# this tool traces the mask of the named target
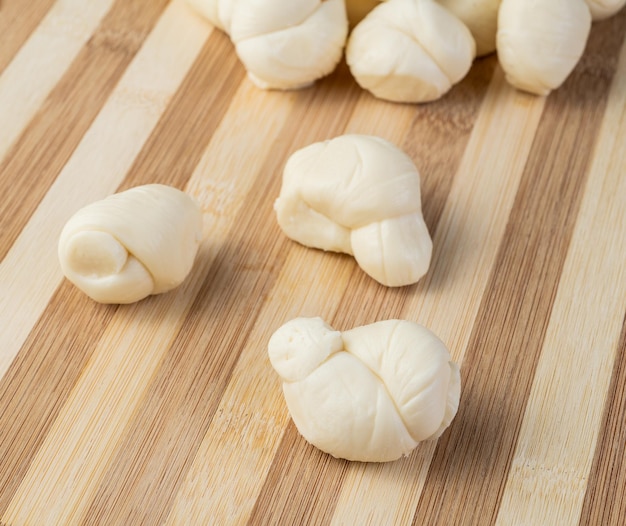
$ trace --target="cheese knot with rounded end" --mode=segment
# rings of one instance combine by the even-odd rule
[[[238,56],[246,68],[249,78],[259,87],[265,89],[298,89],[309,85],[318,79],[331,73],[336,67],[342,56],[348,32],[348,20],[344,0],[189,0],[195,8],[217,27],[229,35],[234,45]]]
[[[498,57],[509,83],[522,90],[539,95],[546,95],[564,82],[579,61],[584,51],[591,26],[591,14],[584,0],[502,0],[498,16],[498,28],[496,40]]]
[[[58,246],[58,255],[64,275],[81,290],[94,300],[103,303],[131,303],[142,299],[149,295],[163,293],[179,285],[191,270],[201,238],[202,222],[201,211],[195,200],[185,193],[175,188],[159,184],[151,184],[133,188],[113,195],[82,208],[71,217],[62,230]]]
[[[374,279],[386,286],[402,286],[416,283],[428,271],[432,250],[432,242],[422,214],[419,172],[410,158],[393,144],[378,137],[362,135],[344,135],[331,140],[312,144],[294,153],[285,166],[280,194],[274,205],[279,225],[287,236],[307,246],[353,255],[361,268]]]
[[[373,9],[352,31],[346,49],[346,60],[353,75],[359,85],[379,98],[397,102],[428,102],[439,98],[447,92],[468,73],[476,54],[476,44],[468,28],[448,10],[433,0],[388,0]]]
[[[376,462],[391,461],[408,454],[422,441],[438,438],[450,424],[457,412],[460,396],[460,372],[443,343],[429,330],[415,323],[403,320],[387,320],[341,332],[335,330],[319,318],[295,318],[279,328],[269,340],[268,350],[271,363],[283,381],[283,392],[291,417],[302,436],[314,446],[336,457],[355,461]]]

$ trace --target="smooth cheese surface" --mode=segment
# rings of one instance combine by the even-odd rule
[[[346,59],[352,73],[359,85],[379,98],[397,102],[428,102],[440,98],[467,74],[476,55],[476,44],[469,29],[448,10],[433,0],[388,0],[371,11],[352,31],[346,49]]]
[[[416,282],[428,271],[432,250],[432,242],[422,214],[419,172],[411,159],[392,143],[377,137],[361,135],[344,135],[331,140],[312,144],[292,154],[284,169],[282,187],[274,206],[279,225],[287,236],[307,246],[353,255],[363,270],[376,280],[387,286],[405,286]]]
[[[58,245],[58,256],[64,275],[91,298],[101,303],[131,303],[149,295],[165,292],[179,285],[191,270],[201,238],[202,218],[199,207],[193,198],[178,189],[164,185],[153,184],[136,187],[108,197],[85,207],[74,214],[63,228]]]
[[[268,345],[270,360],[283,381],[283,391],[290,414],[301,435],[313,445],[335,457],[366,462],[382,462],[394,460],[408,454],[422,441],[437,438],[449,426],[457,411],[460,397],[460,372],[443,343],[429,330],[415,323],[403,320],[387,320],[341,332],[334,330],[320,318],[297,318],[286,323],[273,334]]]

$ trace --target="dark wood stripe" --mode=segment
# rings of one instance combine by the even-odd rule
[[[116,308],[81,300],[82,293],[65,281],[52,298],[48,307],[32,331],[15,360],[7,372],[0,380],[0,413],[3,421],[12,423],[0,427],[0,517],[4,513],[49,429],[91,356],[98,340],[115,312]],[[66,323],[66,308],[68,304],[81,306],[73,317],[71,324]],[[51,332],[50,327],[57,328]]]
[[[616,355],[602,423],[596,448],[596,452],[589,478],[579,524],[583,525],[622,526],[626,517],[626,357],[626,316],[625,316]]]
[[[448,101],[457,111],[443,112],[438,105],[416,106],[412,125],[401,147],[414,159],[422,175],[422,197],[425,218],[432,234],[436,229],[455,174],[461,161],[467,142],[495,68],[495,60],[479,61],[466,81],[448,95]],[[347,463],[322,454],[303,440],[290,421],[250,520],[254,524],[280,524],[311,523],[315,519],[317,524],[328,522],[336,506]],[[401,316],[407,300],[421,285],[397,289],[384,287],[361,271],[352,274],[336,313],[329,322],[340,331],[379,320],[382,312],[389,318]],[[345,256],[328,254],[327,257],[350,260],[341,264],[357,265]],[[368,298],[367,304],[355,305],[352,298]],[[333,487],[328,488],[328,481],[332,481]]]
[[[314,90],[301,91],[292,116],[281,132],[274,149],[268,151],[254,186],[247,196],[239,215],[233,223],[233,234],[219,252],[174,343],[150,388],[146,403],[132,423],[86,515],[92,520],[113,523],[142,523],[148,513],[160,523],[165,519],[206,432],[241,351],[287,256],[289,241],[281,235],[275,222],[271,205],[279,191],[283,164],[295,148],[334,133],[345,123],[357,101],[358,90],[351,87],[346,94],[344,75],[333,75]],[[212,324],[212,313],[217,311],[233,322],[227,327]],[[314,114],[320,126],[301,126]],[[143,502],[143,510],[133,509],[134,502]],[[333,92],[345,95],[332,100]],[[259,341],[259,351],[264,352],[264,343]],[[328,104],[317,104],[322,97]]]
[[[0,261],[4,256],[69,158],[168,3],[168,0],[155,0],[148,2],[141,0],[117,0],[96,31],[46,100],[40,110],[0,163],[0,195],[4,196],[0,202]]]
[[[345,475],[348,461],[333,458],[307,443],[300,435],[292,421],[290,421],[273,461],[272,468],[265,480],[262,492],[256,502],[248,524],[252,525],[287,524],[330,524]]]
[[[1,37],[0,54],[0,75],[11,61],[19,50],[39,24],[55,2],[52,0],[2,0],[0,3],[0,33]]]
[[[226,112],[231,101],[232,96],[244,77],[245,71],[234,53],[229,39],[221,31],[213,31],[209,37],[197,59],[129,171],[120,190],[166,178],[169,184],[182,189],[187,182],[201,158],[212,136]]]
[[[0,428],[0,517],[4,512],[49,429],[87,363],[103,332],[115,311],[114,307],[101,306],[93,302],[66,281],[55,294],[7,373],[0,380],[0,414],[13,425]],[[145,146],[124,183],[127,187],[145,182],[157,182],[183,187],[193,170],[194,164],[199,159],[226,110],[226,102],[215,101],[217,95],[207,90],[204,97],[191,97],[189,93],[199,93],[198,85],[206,85],[217,77],[217,71],[228,73],[220,76],[219,92],[230,94],[243,77],[243,72],[234,56],[228,61],[215,61],[215,49],[229,44],[227,39],[215,33],[206,44],[177,93],[170,103],[160,123]],[[71,325],[66,324],[68,304],[75,307]],[[170,133],[171,128],[180,132],[174,141]],[[49,331],[49,327],[60,327],[60,331]],[[144,302],[157,301],[161,298],[151,298]]]
[[[441,101],[416,107],[416,114],[413,124],[402,147],[416,163],[421,174],[423,213],[431,235],[433,235],[446,203],[452,183],[457,172],[483,101],[497,66],[496,56],[489,56],[476,61],[465,79],[454,87]]]
[[[462,369],[462,399],[458,414],[452,426],[438,443],[413,524],[490,524],[495,521],[509,470],[558,283],[580,204],[597,133],[600,124],[624,31],[624,17],[620,16],[601,30],[594,30],[584,59],[564,87],[549,96],[528,160],[493,271],[485,293],[469,343]]]

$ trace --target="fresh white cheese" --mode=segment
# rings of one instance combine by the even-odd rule
[[[378,137],[362,135],[346,135],[310,145],[294,153],[285,166],[280,194],[274,205],[279,225],[288,237],[306,246],[353,255],[361,268],[374,279],[386,286],[402,286],[416,283],[428,270],[432,252],[432,242],[422,214],[419,172],[409,156],[389,142]]]
[[[319,318],[295,318],[279,328],[271,337],[268,346],[270,361],[282,380],[285,400],[292,419],[302,436],[314,446],[336,457],[355,461],[376,462],[391,461],[408,454],[422,441],[438,438],[451,423],[458,409],[461,388],[460,372],[443,343],[429,330],[415,323],[403,320],[387,320],[341,332],[335,330]]]
[[[73,215],[63,228],[58,245],[58,256],[63,273],[73,283],[94,300],[103,303],[132,303],[149,295],[163,293],[179,285],[191,270],[201,238],[202,220],[199,206],[192,197],[173,187],[157,184],[134,187],[84,207]]]
[[[388,0],[373,9],[352,31],[346,49],[346,59],[352,74],[360,86],[379,98],[391,101],[416,103],[433,101],[441,97],[466,76],[476,55],[476,44],[469,29],[451,12],[433,0]]]

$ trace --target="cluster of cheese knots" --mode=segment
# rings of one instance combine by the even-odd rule
[[[536,94],[545,95],[562,84],[576,66],[584,51],[592,22],[612,16],[626,4],[624,0],[187,0],[199,13],[230,36],[251,80],[263,89],[295,89],[307,86],[334,70],[344,53],[351,72],[359,85],[379,98],[397,102],[421,103],[439,99],[467,75],[475,58],[496,52],[508,81],[515,87]]]

